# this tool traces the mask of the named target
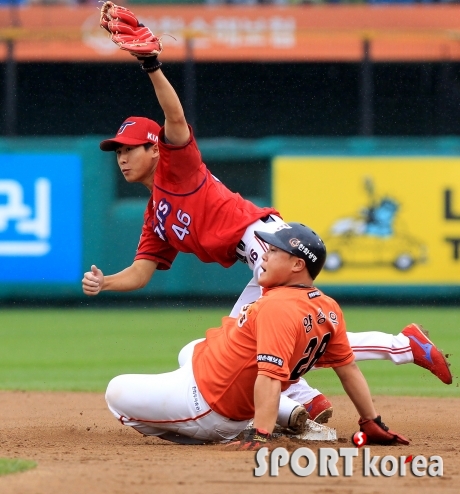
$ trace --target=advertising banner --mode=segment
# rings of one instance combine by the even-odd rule
[[[328,253],[324,270],[320,275],[320,283],[333,284],[442,285],[459,284],[460,276],[460,157],[289,157],[281,156],[274,159],[273,176],[273,192],[274,204],[286,220],[303,222],[315,230],[325,241]]]
[[[163,61],[183,61],[187,55],[199,61],[358,61],[363,58],[363,40],[370,41],[370,58],[376,61],[415,61],[460,60],[459,28],[458,23],[460,9],[458,5],[335,5],[310,5],[288,6],[264,5],[251,6],[207,5],[135,5],[131,7],[141,22],[162,38],[164,49],[161,55]],[[0,62],[8,56],[7,42],[14,42],[13,54],[16,60],[23,61],[136,61],[111,42],[107,32],[99,27],[100,12],[95,5],[51,5],[15,6],[0,5]],[[187,53],[186,39],[193,40]]]
[[[0,283],[9,282],[45,282],[75,282],[81,279],[82,240],[81,235],[81,188],[81,159],[78,155],[66,154],[0,154]]]

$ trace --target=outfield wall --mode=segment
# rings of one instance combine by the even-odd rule
[[[407,139],[347,138],[341,139],[267,138],[258,140],[221,139],[199,141],[203,158],[215,175],[260,205],[274,204],[288,221],[302,221],[312,226],[325,238],[329,254],[327,269],[318,280],[318,285],[335,297],[370,302],[391,299],[400,303],[454,301],[460,297],[460,138]],[[139,237],[146,197],[120,195],[120,182],[113,154],[99,152],[100,137],[71,138],[0,139],[0,300],[82,299],[81,280],[83,273],[94,263],[107,274],[121,270],[132,262]],[[104,294],[105,299],[160,296],[212,298],[237,295],[250,278],[248,266],[238,264],[227,270],[215,265],[204,265],[190,255],[180,254],[169,272],[157,272],[147,288],[134,294]]]

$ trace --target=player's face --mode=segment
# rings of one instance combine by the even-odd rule
[[[124,145],[116,149],[117,159],[118,164],[127,182],[132,183],[142,183],[148,187],[151,191],[153,181],[153,177],[158,161],[158,157],[159,155],[157,146],[153,146],[146,150],[143,145],[136,146]]]
[[[270,245],[268,251],[264,253],[262,257],[263,261],[261,265],[261,273],[258,281],[261,286],[267,288],[286,285],[290,283],[292,274],[292,268],[296,258],[288,253],[274,246]]]

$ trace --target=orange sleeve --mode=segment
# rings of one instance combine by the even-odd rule
[[[285,305],[271,304],[263,304],[260,308],[256,318],[257,357],[258,367],[258,373],[282,381],[288,381],[290,374],[289,363],[295,348],[297,337],[297,326],[292,316],[292,311],[287,310]]]

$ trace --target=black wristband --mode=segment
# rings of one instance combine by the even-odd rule
[[[149,73],[153,72],[157,70],[161,67],[162,63],[158,60],[157,56],[150,56],[152,57],[148,57],[138,58],[141,67],[145,72]]]
[[[388,431],[389,429],[382,421],[380,414],[379,416],[372,420],[385,431]]]

